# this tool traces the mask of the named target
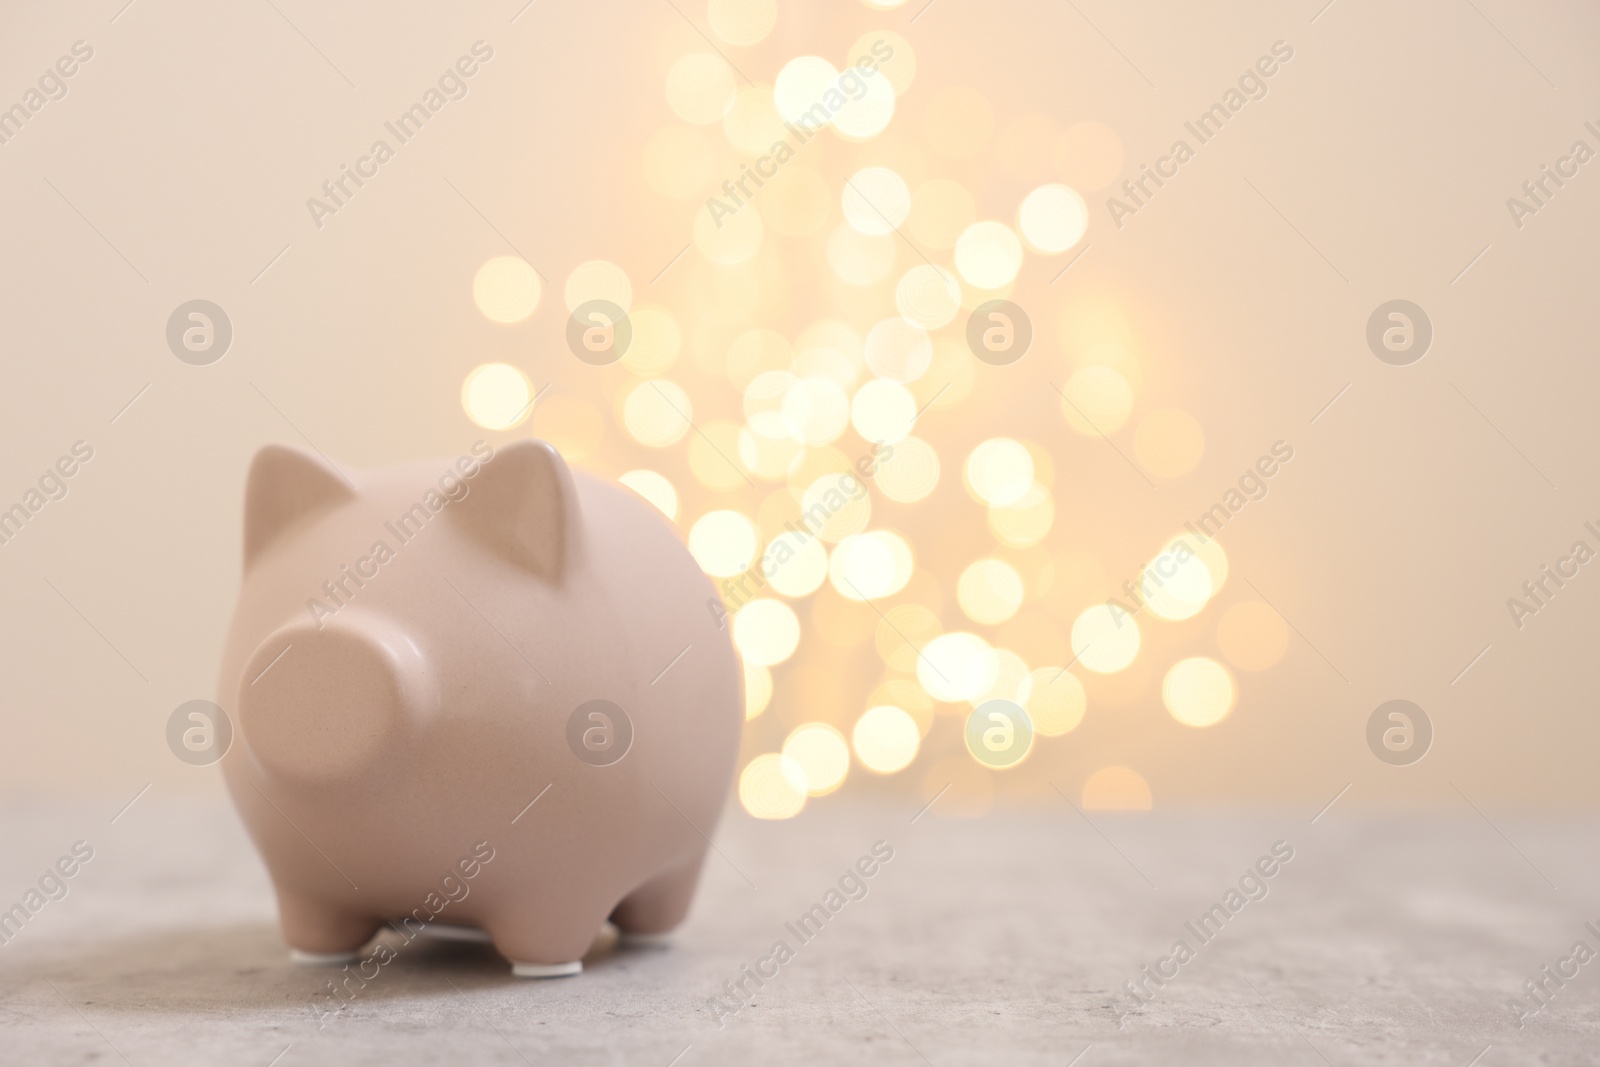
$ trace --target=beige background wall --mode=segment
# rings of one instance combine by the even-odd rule
[[[996,781],[1000,801],[1049,802],[1107,764],[1137,768],[1160,805],[1245,801],[1317,806],[1354,781],[1347,803],[1462,804],[1545,808],[1592,803],[1599,567],[1588,567],[1519,632],[1505,599],[1600,521],[1593,453],[1595,241],[1600,238],[1600,163],[1590,164],[1519,230],[1504,203],[1519,187],[1600,121],[1600,85],[1592,59],[1600,18],[1585,5],[1413,4],[1150,6],[939,1],[907,8],[784,4],[770,39],[729,55],[758,84],[807,51],[835,59],[867,29],[889,28],[914,45],[919,72],[889,131],[913,141],[930,95],[951,84],[979,88],[1004,120],[1041,111],[1063,126],[1093,118],[1118,130],[1130,168],[1154,159],[1276,39],[1293,45],[1294,61],[1120,231],[1092,192],[1088,251],[1054,287],[1057,258],[1029,264],[1013,295],[1039,324],[1035,351],[918,427],[944,455],[945,482],[924,504],[877,513],[912,538],[955,630],[954,574],[985,548],[982,512],[959,487],[959,458],[986,436],[1026,436],[1055,456],[1053,552],[1089,552],[1114,587],[1281,437],[1296,457],[1222,537],[1234,570],[1227,589],[1200,619],[1150,628],[1129,699],[1103,701],[1092,678],[1084,723]],[[764,493],[696,491],[681,444],[661,454],[630,442],[614,412],[629,373],[585,367],[565,349],[559,286],[575,264],[604,257],[626,269],[639,299],[692,311],[691,261],[648,284],[687,241],[696,201],[665,201],[641,177],[642,143],[669,121],[663,72],[702,38],[669,3],[399,5],[215,4],[117,0],[33,7],[0,15],[0,103],[11,103],[80,38],[94,59],[0,151],[0,504],[9,505],[80,438],[95,456],[0,555],[0,791],[33,793],[217,790],[221,779],[173,759],[161,733],[175,705],[214,692],[216,663],[238,581],[242,474],[261,443],[306,441],[354,467],[463,452],[474,441],[541,432],[541,419],[502,435],[475,428],[460,406],[461,379],[478,363],[504,361],[604,416],[604,435],[582,462],[607,476],[648,464],[674,478],[692,516],[715,505],[754,511]],[[1136,411],[1181,405],[1206,428],[1205,459],[1184,478],[1146,485],[1105,442],[1071,432],[1048,385],[1071,371],[1054,326],[1067,299],[1111,297],[1130,311],[1143,370]],[[1157,695],[1164,666],[1181,655],[1215,655],[1216,613],[1251,593],[1246,578],[1303,633],[1273,670],[1241,675],[1239,707],[1219,726],[1197,731],[1171,721]],[[870,650],[838,650],[808,630],[795,661],[777,670],[778,699],[747,731],[746,757],[778,748],[789,725],[812,718],[848,727],[884,670]],[[496,51],[469,87],[319,231],[303,202],[480,37]],[[537,315],[514,328],[489,323],[472,306],[472,273],[510,242],[551,281]],[[1413,768],[1388,768],[1367,752],[1363,727],[1377,703],[1415,699],[1434,720],[1435,750]],[[1419,302],[1435,324],[1432,351],[1409,368],[1379,363],[1362,337],[1372,308],[1397,296]],[[233,319],[232,350],[209,368],[179,363],[162,338],[169,312],[195,296],[217,301]],[[774,246],[783,277],[762,307],[774,329],[795,331],[833,285],[812,262]],[[833,804],[874,792],[930,796],[929,766],[961,750],[956,717],[938,718],[916,766],[887,780],[856,773]],[[1008,219],[1025,189],[983,154],[936,168],[980,191],[980,215]],[[686,353],[681,375],[701,418],[739,418],[740,394]],[[845,166],[861,148],[837,143],[817,158]],[[678,5],[702,29],[705,5]]]

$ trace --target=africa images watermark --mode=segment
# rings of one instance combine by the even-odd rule
[[[82,39],[73,43],[70,54],[61,56],[38,77],[35,87],[27,88],[18,102],[0,110],[0,145],[7,144],[20,133],[24,125],[50,102],[63,99],[68,95],[69,87],[67,81],[79,71],[80,65],[88,62],[94,55],[94,48]]]
[[[1507,598],[1506,605],[1515,628],[1519,630],[1524,627],[1526,618],[1540,612],[1567,583],[1579,575],[1581,567],[1596,558],[1596,550],[1581,538],[1573,543],[1567,554],[1559,557],[1551,564],[1542,565],[1537,575],[1523,583],[1522,590],[1525,600],[1514,596]],[[1600,542],[1600,530],[1593,521],[1587,521],[1583,527]]]
[[[819,902],[814,904],[794,921],[784,923],[784,930],[795,939],[796,946],[804,946],[820,934],[824,926],[849,903],[864,899],[868,894],[870,881],[895,855],[893,846],[880,839],[871,846],[871,855],[863,855],[838,878],[836,888],[830,887]],[[741,1011],[764,985],[778,976],[782,967],[797,956],[796,948],[780,937],[755,964],[742,966],[737,980],[724,981],[722,992],[707,998],[706,1007],[720,1030],[725,1019]]]
[[[1265,899],[1270,892],[1269,881],[1295,857],[1294,848],[1280,839],[1271,846],[1270,854],[1261,856],[1238,880],[1237,888],[1230,887],[1219,902],[1215,903],[1196,920],[1184,922],[1185,933],[1195,941],[1193,948],[1183,936],[1174,942],[1169,953],[1142,968],[1140,975],[1123,983],[1123,987],[1134,1006],[1119,1011],[1120,1005],[1114,1005],[1120,1030],[1127,1016],[1135,1014],[1154,1000],[1157,992],[1180,974],[1181,968],[1195,958],[1199,950],[1220,935],[1224,926],[1250,903]]]
[[[23,495],[20,502],[0,511],[0,544],[9,544],[21,531],[24,526],[49,503],[63,499],[69,494],[68,482],[94,455],[94,448],[83,439],[73,443],[69,454],[62,456],[39,477],[36,488],[29,488]]]
[[[94,848],[84,840],[73,842],[69,854],[64,854],[37,880],[37,887],[30,887],[23,895],[21,901],[0,912],[0,945],[7,945],[19,934],[26,923],[49,903],[65,899],[70,891],[68,880],[75,876],[94,856]]]
[[[756,591],[764,588],[779,569],[799,554],[796,545],[803,545],[825,527],[847,504],[862,498],[868,491],[865,479],[871,479],[884,463],[892,459],[894,449],[889,443],[875,442],[872,454],[858,457],[852,470],[839,474],[835,485],[824,491],[814,503],[801,514],[798,526],[793,520],[784,523],[784,532],[793,535],[794,544],[784,534],[775,538],[764,555],[746,570],[722,581],[722,597],[708,597],[707,606],[719,629],[723,628],[730,606],[735,612],[756,594],[746,586],[753,580]]]
[[[706,207],[717,228],[722,228],[724,219],[737,213],[755,194],[746,184],[753,181],[757,190],[777,175],[779,168],[794,158],[799,147],[803,146],[832,121],[849,103],[862,100],[870,90],[866,78],[878,75],[878,65],[893,58],[895,50],[886,40],[878,39],[871,44],[870,55],[864,55],[838,75],[833,84],[822,92],[818,101],[792,121],[783,123],[790,136],[776,140],[769,146],[768,153],[757,158],[753,165],[741,163],[739,178],[725,180],[721,187],[728,201],[713,196],[707,200]]]
[[[429,489],[420,500],[393,520],[384,522],[384,528],[397,540],[394,548],[382,537],[374,542],[367,553],[350,564],[341,565],[339,575],[321,583],[327,600],[312,596],[306,600],[306,607],[318,629],[323,628],[323,620],[336,614],[354,598],[358,590],[379,575],[383,566],[397,558],[399,550],[415,538],[428,523],[448,505],[465,499],[471,490],[466,481],[476,476],[495,455],[493,447],[480,440],[473,444],[471,451],[476,460],[463,455],[439,477],[436,489]]]
[[[1557,993],[1580,974],[1580,969],[1596,958],[1596,951],[1581,939],[1574,943],[1568,955],[1558,958],[1553,965],[1545,964],[1535,976],[1523,981],[1524,1001],[1520,1002],[1514,997],[1508,998],[1507,1006],[1512,1013],[1519,1029],[1523,1028],[1527,1020],[1538,1015],[1552,1003]],[[1586,921],[1584,927],[1591,934],[1600,940],[1600,930],[1593,921]]]
[[[1567,153],[1557,158],[1554,165],[1542,164],[1538,175],[1522,183],[1521,191],[1526,200],[1515,195],[1507,198],[1506,205],[1515,226],[1520,230],[1528,217],[1536,215],[1564,187],[1565,183],[1579,175],[1580,168],[1596,156],[1596,151],[1584,139],[1576,139]],[[1592,121],[1586,121],[1583,127],[1591,134],[1600,140],[1600,128]]]
[[[421,904],[399,920],[398,926],[392,919],[388,924],[403,940],[395,947],[380,939],[367,956],[343,967],[343,978],[336,984],[333,979],[328,980],[324,991],[314,995],[312,1008],[318,1015],[318,1029],[324,1028],[328,1019],[343,1011],[371,981],[380,976],[382,967],[398,957],[398,949],[406,947],[452,903],[461,903],[470,893],[470,883],[497,854],[487,838],[474,845],[472,853],[463,857],[440,878],[437,889],[429,891]]]
[[[1196,156],[1198,146],[1203,146],[1219,134],[1226,123],[1243,109],[1248,102],[1263,99],[1269,92],[1267,81],[1294,57],[1294,50],[1285,40],[1273,42],[1269,55],[1263,55],[1237,79],[1237,88],[1229,87],[1220,100],[1192,121],[1186,121],[1183,126],[1197,141],[1193,147],[1183,138],[1176,139],[1166,154],[1156,159],[1153,165],[1141,164],[1139,177],[1122,182],[1122,191],[1127,200],[1112,197],[1107,199],[1106,206],[1112,221],[1121,229],[1127,216],[1135,215],[1146,206],[1165,182],[1177,176],[1181,166]]]
[[[407,144],[449,101],[463,99],[469,92],[467,80],[477,74],[481,64],[493,59],[494,49],[481,39],[471,44],[470,55],[462,55],[423,93],[419,102],[413,104],[392,121],[383,124],[396,143],[393,147],[383,138],[374,140],[367,154],[356,159],[354,166],[341,163],[339,174],[322,185],[323,199],[313,195],[305,202],[317,230],[323,228],[325,217],[337,214],[367,182],[378,175],[380,167],[394,158],[398,147]]]

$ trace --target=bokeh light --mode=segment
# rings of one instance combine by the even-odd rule
[[[783,744],[782,755],[799,767],[804,777],[807,792],[812,796],[821,796],[832,792],[842,785],[849,771],[851,752],[850,747],[842,733],[833,726],[823,723],[807,723],[793,730]]]
[[[1071,646],[1077,662],[1096,673],[1109,674],[1122,670],[1132,663],[1140,649],[1140,634],[1137,622],[1129,613],[1105,604],[1098,604],[1085,609],[1074,621],[1071,631]]]
[[[692,419],[692,402],[682,387],[667,379],[654,379],[636,384],[623,402],[623,422],[629,434],[639,443],[650,447],[663,448],[675,443],[688,432]]]
[[[1181,535],[1169,542],[1141,574],[1139,586],[1146,603],[1154,614],[1169,621],[1178,621],[1192,617],[1200,612],[1214,594],[1211,572],[1202,558],[1189,547],[1193,539],[1188,535]]]
[[[871,236],[892,234],[904,221],[910,210],[911,195],[906,183],[897,173],[887,167],[868,167],[857,172],[845,181],[841,203],[845,221],[858,232]]]
[[[732,628],[735,646],[746,661],[762,666],[769,667],[785,662],[793,655],[800,641],[801,632],[798,618],[790,607],[781,601],[768,598],[752,600],[733,615]]]
[[[759,819],[776,820],[791,818],[803,810],[807,797],[805,774],[795,762],[776,753],[768,753],[756,757],[741,771],[738,789],[741,805],[747,813]]]
[[[1096,365],[1081,368],[1069,378],[1063,389],[1062,409],[1068,423],[1074,429],[1086,435],[1108,435],[1120,429],[1127,420],[1133,406],[1133,391],[1125,377],[1110,367]]]
[[[707,18],[713,33],[721,40],[731,45],[745,47],[758,43],[767,37],[775,26],[778,12],[776,0],[708,0]]]
[[[771,573],[767,577],[772,589],[781,595],[791,598],[805,597],[816,591],[828,577],[829,557],[825,546],[817,539],[786,529],[771,541],[762,559],[772,560]]]
[[[1047,254],[1057,254],[1072,248],[1081,240],[1089,224],[1088,208],[1082,196],[1070,187],[1059,184],[1050,184],[1035,189],[1024,198],[1018,213],[1018,227],[1023,237],[1034,250]]]
[[[958,631],[940,635],[925,645],[917,662],[917,676],[919,684],[934,699],[945,703],[972,702],[981,699],[995,684],[999,669],[993,649],[981,636],[967,632]]]
[[[754,524],[743,514],[730,510],[717,510],[705,514],[691,526],[688,537],[688,548],[703,570],[708,574],[718,577],[730,577],[748,570],[754,561],[758,542]]]
[[[520,257],[498,256],[488,260],[477,270],[473,283],[473,299],[480,312],[491,321],[506,324],[519,322],[530,316],[537,308],[541,293],[540,279],[533,267]]]
[[[462,406],[471,420],[480,427],[493,430],[508,429],[523,422],[532,410],[533,394],[529,380],[516,368],[502,362],[479,365],[467,375],[462,387]]]
[[[625,271],[614,263],[604,260],[591,260],[579,264],[569,274],[564,291],[565,302],[569,312],[576,312],[579,307],[592,300],[605,300],[620,307],[625,312],[630,310],[633,297],[632,283]]]
[[[874,481],[878,489],[890,500],[901,503],[914,503],[924,499],[937,487],[941,472],[941,465],[936,450],[924,440],[915,436],[907,436],[892,445],[892,452],[880,462]]]
[[[865,358],[869,367],[879,376],[894,381],[904,383],[915,381],[925,374],[932,359],[932,343],[925,329],[901,317],[880,320],[868,333],[865,342]]]
[[[922,329],[931,330],[947,325],[955,318],[961,307],[962,291],[959,281],[949,271],[931,264],[917,264],[903,275],[896,287],[896,308],[905,320]]]
[[[874,442],[897,442],[909,434],[917,414],[915,399],[902,384],[882,379],[874,379],[863,384],[851,401],[850,417],[853,427],[864,440]]]
[[[955,265],[962,278],[979,289],[998,289],[1010,284],[1017,276],[1023,261],[1023,248],[1020,240],[1010,228],[1001,223],[993,221],[980,221],[968,226],[958,238],[955,247]]]
[[[895,594],[905,587],[912,574],[913,559],[910,547],[901,536],[890,531],[878,530],[844,538],[837,545],[829,559],[829,579],[840,595],[850,600],[874,600]]]
[[[1011,565],[995,558],[975,561],[963,571],[957,582],[957,599],[964,613],[975,622],[986,625],[996,625],[1012,617],[1020,607],[1025,593],[1021,577]]]
[[[978,444],[968,456],[964,470],[965,482],[969,491],[977,500],[990,505],[1009,505],[1021,500],[1033,484],[1034,468],[1032,456],[1023,444],[1008,438],[993,438]]]
[[[1060,667],[1044,667],[1031,672],[1020,702],[1030,714],[1036,733],[1046,737],[1060,736],[1076,728],[1084,717],[1087,706],[1087,698],[1083,685],[1075,675]]]
[[[773,679],[770,671],[765,667],[744,661],[743,668],[745,691],[745,714],[746,720],[754,719],[763,713],[769,705],[773,694]]]
[[[868,770],[878,774],[893,774],[903,769],[913,761],[920,747],[922,737],[915,721],[904,709],[889,704],[868,709],[857,721],[852,732],[852,746],[858,759]]]
[[[1162,685],[1163,703],[1175,720],[1187,726],[1206,727],[1225,719],[1233,707],[1236,694],[1233,678],[1223,665],[1208,657],[1193,657],[1180,660],[1168,670]]]

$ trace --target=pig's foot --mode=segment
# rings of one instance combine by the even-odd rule
[[[359,950],[368,943],[382,926],[377,920],[343,911],[327,903],[280,889],[278,893],[281,925],[284,938],[290,947],[291,958],[297,963],[308,965],[341,965],[357,959]]]
[[[612,913],[609,920],[619,929],[619,939],[623,944],[642,945],[662,944],[667,941],[672,930],[683,921],[691,903],[705,855],[703,850],[690,860],[649,880],[625,897]]]
[[[519,977],[546,978],[576,975],[582,972],[581,959],[592,943],[603,920],[603,911],[593,906],[563,906],[560,902],[546,901],[533,908],[512,915],[489,918],[483,923],[495,948],[512,963],[513,974]]]

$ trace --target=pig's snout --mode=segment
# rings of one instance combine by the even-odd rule
[[[248,748],[263,770],[274,777],[306,783],[328,783],[354,777],[375,766],[404,739],[411,724],[435,703],[425,662],[412,641],[381,619],[344,612],[320,628],[298,624],[277,631],[254,652],[241,679],[239,706],[242,732]]]

